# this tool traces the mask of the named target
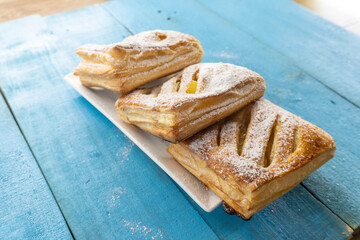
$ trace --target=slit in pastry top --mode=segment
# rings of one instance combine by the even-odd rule
[[[159,78],[176,72],[192,64],[200,62],[203,56],[203,51],[200,42],[193,36],[179,32],[163,30],[155,30],[140,33],[129,37],[118,43],[107,45],[86,44],[78,48],[75,52],[84,59],[75,69],[74,74],[78,75],[82,84],[89,87],[100,87],[123,94],[127,93],[142,85]]]
[[[169,146],[168,151],[177,161],[208,186],[228,204],[247,219],[271,202],[291,189],[308,175],[334,156],[336,146],[332,137],[322,129],[279,107],[267,100],[262,98],[248,105],[222,121],[215,124],[188,139]]]
[[[292,170],[303,166],[323,153],[335,149],[335,143],[331,136],[323,130],[314,125],[262,98],[254,103],[248,105],[236,113],[227,118],[223,121],[214,125],[186,140],[181,143],[194,153],[197,154],[207,162],[208,166],[218,173],[225,180],[230,176],[238,179],[237,181],[242,183],[248,185],[251,190],[255,190],[265,183],[281,176]]]

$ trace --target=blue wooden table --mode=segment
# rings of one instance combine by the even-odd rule
[[[151,3],[145,0],[130,1],[120,0],[46,17],[34,16],[0,24],[0,161],[0,239],[257,239],[347,239],[360,225],[360,38],[316,16],[289,0],[197,1],[186,0],[178,3],[162,0]],[[80,60],[74,53],[75,48],[84,43],[107,44],[120,41],[131,34],[153,29],[169,29],[192,34],[200,40],[205,50],[203,62],[228,62],[244,66],[260,73],[267,82],[266,98],[328,131],[337,143],[336,157],[327,163],[288,193],[271,204],[247,222],[223,212],[221,207],[210,213],[204,212],[154,163],[96,109],[64,82],[63,76],[73,70]]]

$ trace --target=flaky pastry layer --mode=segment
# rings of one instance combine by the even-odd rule
[[[178,71],[189,65],[200,62],[203,55],[202,47],[199,41],[193,36],[173,31],[157,30],[140,33],[129,37],[119,43],[108,45],[99,45],[89,44],[79,47],[75,52],[84,59],[75,69],[74,74],[79,76],[81,82],[84,86],[93,87],[100,87],[111,90],[118,93],[125,94],[140,86],[149,82]]]
[[[170,141],[175,142],[189,137],[208,126],[233,113],[248,104],[258,99],[264,94],[265,88],[265,83],[261,76],[245,68],[230,64],[218,63],[204,63],[190,66],[186,68],[177,75],[161,85],[152,88],[140,89],[118,99],[116,103],[116,108],[121,119],[128,123],[134,124],[146,131]],[[188,93],[190,85],[193,93]]]
[[[333,139],[323,130],[280,108],[264,99],[250,105],[229,117],[221,123],[215,124],[187,140],[169,146],[168,150],[171,155],[194,175],[203,182],[234,209],[246,218],[249,218],[268,204],[291,189],[327,161],[333,157],[336,149]]]

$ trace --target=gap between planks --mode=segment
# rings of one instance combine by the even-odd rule
[[[22,136],[30,152],[36,163],[36,165],[39,169],[42,175],[42,176],[50,190],[51,194],[51,195],[55,201],[58,208],[60,212],[73,239],[75,239],[75,238],[67,221],[61,209],[57,200],[56,199],[52,189],[47,180],[44,174],[42,169],[39,164],[37,159],[33,152],[33,151],[28,142],[19,124],[5,95],[0,86],[0,93],[5,103],[8,108],[11,115],[16,124],[16,125]]]
[[[118,21],[118,20],[119,19],[115,18],[120,24],[122,22]],[[18,126],[21,132],[22,132],[19,126]],[[201,215],[200,213],[200,216],[204,219]],[[27,142],[26,139],[24,140]],[[130,33],[132,32],[130,31],[129,31]],[[26,137],[24,136],[23,136],[24,138]],[[204,221],[207,223],[205,220]],[[209,227],[211,228],[210,225]],[[207,225],[209,225],[208,223]],[[106,10],[106,9],[105,8],[105,10]],[[10,108],[10,107],[9,106],[9,108]],[[12,112],[12,111],[11,110],[11,112]],[[14,116],[13,115],[13,117],[14,117]],[[16,119],[15,120],[16,122]],[[29,143],[27,143],[27,144],[28,144]],[[178,186],[177,187],[178,189]],[[310,193],[311,193],[311,192],[310,191]],[[189,201],[189,200],[188,199],[188,201]],[[321,201],[320,200],[320,202],[321,202]]]
[[[192,204],[190,200],[189,200],[187,196],[184,195],[187,194],[183,192],[178,185],[173,179],[169,177],[171,181],[172,181],[176,188],[184,197],[189,204],[196,212],[211,230],[218,239],[222,239],[220,237],[213,228],[207,220],[206,222],[206,220]],[[112,17],[121,25],[132,35],[134,35],[134,32],[132,31],[124,24],[110,12],[100,4],[99,7],[100,7],[105,11]]]
[[[350,225],[346,223],[344,219],[337,214],[330,208],[320,199],[307,187],[306,186],[303,182],[298,183],[307,191],[308,191],[311,196],[319,202],[325,207],[334,215],[341,220],[348,229],[349,230],[353,231],[354,233],[356,229],[358,229],[360,229],[360,227],[358,227],[355,229],[350,226]]]
[[[195,224],[197,220],[197,226],[198,224],[199,226],[201,222],[202,229],[207,230],[203,232],[210,234],[208,235],[211,235],[212,232],[209,228],[209,227],[202,219],[202,218],[197,217],[196,214],[199,214],[195,211],[191,212],[192,211],[188,211],[192,214],[193,214],[190,220],[195,221]],[[60,76],[61,80],[63,76],[61,69],[58,68],[58,64],[57,66],[52,60],[52,58],[51,57],[50,64],[54,66],[54,73],[55,73]],[[183,201],[182,197],[180,197],[184,195],[180,194],[179,196],[181,201],[178,202],[180,202],[190,210],[191,209],[192,208],[188,206],[188,201]],[[20,123],[21,123],[21,119],[20,121],[21,115],[17,112],[16,107],[17,106],[13,106],[14,111],[17,115]],[[70,225],[73,229],[73,231],[75,234],[76,237],[77,235],[76,228],[75,228],[70,219],[69,221]],[[8,94],[9,102],[11,102],[10,94],[7,93],[4,88],[4,92],[5,92]],[[37,157],[39,157],[39,162],[37,158],[36,161],[38,161],[38,163],[42,163],[41,160],[41,155]],[[51,51],[47,51],[47,55],[51,55],[52,52]],[[27,133],[28,129],[27,130],[25,125],[24,127],[24,132]],[[162,174],[166,179],[169,177],[163,174],[166,174],[162,172]],[[37,151],[36,148],[35,149],[33,145],[34,151],[34,153],[37,154],[36,151]],[[214,236],[215,239],[218,239],[214,233],[212,236]],[[174,193],[177,193],[177,190],[173,189]],[[64,212],[68,215],[65,208],[64,207]],[[191,231],[196,234],[198,233],[194,230]],[[170,226],[171,226],[169,222],[167,221],[168,222],[167,225]],[[60,203],[57,205],[62,205],[61,202],[57,202]],[[47,173],[46,168],[44,172],[45,173]],[[153,174],[157,173],[153,171],[152,174]],[[30,140],[29,139],[29,143],[32,144]],[[49,181],[51,184],[51,179],[49,177],[50,181]],[[56,189],[54,186],[54,188],[56,194]],[[116,22],[116,25],[118,25],[118,22]],[[156,221],[152,220],[152,221],[156,223]],[[190,221],[186,221],[189,223],[190,223]],[[173,233],[171,232],[171,234],[175,234]],[[137,151],[140,152],[140,150]],[[144,153],[142,152],[141,152],[142,154]],[[155,164],[153,163],[152,163],[153,165]],[[158,168],[158,166],[155,167]],[[169,186],[171,184],[170,182]],[[57,200],[56,197],[55,200]],[[189,213],[188,216],[190,216]],[[162,229],[160,228],[159,228],[160,230]],[[49,189],[52,191],[50,188]],[[105,227],[107,226],[106,224]]]
[[[272,50],[280,55],[285,59],[292,65],[296,67],[309,76],[314,79],[322,85],[336,94],[357,108],[360,108],[360,106],[355,103],[329,86],[325,83],[305,70],[297,64],[287,56],[282,53],[268,44],[262,41],[250,32],[236,26],[238,25],[234,24],[212,10],[198,1],[196,1],[204,10],[209,12],[211,14],[232,26],[240,31],[245,33],[252,37],[258,42]]]
[[[339,96],[353,105],[357,108],[360,108],[360,106],[358,106],[354,103],[339,93],[334,90],[318,79],[306,71],[305,71],[294,62],[288,57],[272,47],[262,41],[250,33],[244,30],[239,28],[234,24],[228,21],[205,6],[201,2],[195,1],[206,11],[229,24],[253,37],[255,40],[268,47],[282,56],[291,64],[295,66],[301,70],[306,74],[317,81],[322,85],[330,90]],[[299,184],[316,200],[322,205],[326,208],[344,224],[351,232],[355,230],[346,223],[341,217],[336,214],[322,201],[317,197],[301,182]],[[135,33],[123,23],[109,11],[100,4],[99,6],[109,14],[132,35]],[[220,240],[220,236],[215,232],[211,226],[202,215],[192,204],[190,199],[186,196],[184,196],[189,203],[198,213],[203,220]],[[186,194],[180,188],[174,181],[170,178],[178,190],[180,192],[184,195]],[[356,228],[359,229],[360,227]]]

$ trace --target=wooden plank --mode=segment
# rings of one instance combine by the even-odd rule
[[[84,99],[77,94],[63,79],[63,73],[73,68],[77,63],[64,50],[67,46],[60,45],[60,40],[47,30],[43,29],[36,40],[37,44],[25,41],[20,47],[9,48],[0,54],[0,71],[3,75],[1,86],[25,134],[30,145],[75,237],[79,239],[195,239],[218,239],[213,232],[189,203],[165,173],[127,138],[110,122]],[[113,39],[128,33],[108,14],[97,7],[93,7],[66,14],[66,18],[83,19],[83,28],[97,32],[100,40],[106,37],[101,34],[111,35]],[[9,33],[23,30],[19,21]],[[84,34],[82,38],[84,42],[88,35]],[[109,27],[114,32],[106,32]],[[80,24],[75,21],[69,25]],[[33,20],[33,25],[39,24]]]
[[[298,72],[285,76],[282,86],[293,87],[287,83],[291,81],[301,81],[302,76],[305,72],[324,83],[355,103],[360,96],[360,38],[311,14],[290,1],[247,1],[237,2],[231,1],[221,4],[221,8],[214,2],[202,1],[213,11],[218,13],[242,31],[272,47],[293,61],[301,68]],[[295,111],[307,119],[328,130],[334,137],[337,143],[337,157],[328,164],[307,179],[304,183],[312,192],[353,228],[357,228],[360,223],[360,190],[352,187],[360,185],[359,146],[359,131],[353,131],[359,127],[359,110],[341,100],[340,102],[334,99],[329,91],[320,91],[318,87],[305,86],[298,89],[299,93],[295,99],[300,99],[296,107],[290,103],[283,102],[283,106]],[[293,93],[286,91],[283,99],[293,99]],[[268,88],[268,94],[284,94],[273,89]],[[254,20],[261,13],[261,21]],[[293,92],[298,88],[294,85]],[[310,103],[304,105],[304,100]]]
[[[210,213],[205,212],[193,201],[189,200],[213,229],[218,231],[216,232],[220,239],[297,239],[301,240],[306,239],[345,239],[353,230],[349,227],[345,230],[340,228],[335,230],[330,230],[330,226],[334,226],[338,225],[338,219],[334,218],[328,219],[325,224],[322,216],[332,215],[332,213],[311,195],[300,185],[298,185],[288,193],[272,203],[249,221],[244,221],[236,217],[228,215],[220,207]],[[321,231],[313,233],[314,223]],[[289,227],[289,223],[298,226],[302,228]]]
[[[77,47],[87,43],[106,44],[110,44],[115,42],[119,42],[130,35],[129,31],[124,28],[118,21],[113,18],[109,17],[107,12],[103,8],[97,7],[89,7],[78,10],[49,16],[44,18],[49,29],[51,29],[52,33],[60,37],[62,44],[66,46],[62,51],[66,52],[69,56],[73,57],[76,63],[80,62],[81,58],[74,53]],[[65,69],[64,75],[72,71],[74,69]],[[98,18],[93,16],[104,16],[102,15],[108,16]],[[77,66],[73,64],[72,67]]]
[[[360,105],[360,76],[360,37],[321,18],[295,3],[289,0],[265,1],[267,0],[241,1],[232,0],[225,3],[221,3],[216,1],[201,1],[203,5],[220,15],[225,19],[232,23],[238,28],[248,33],[254,37],[287,57],[304,71],[315,78],[359,107]]]
[[[360,152],[358,148],[360,133],[354,130],[360,125],[360,110],[346,100],[317,81],[292,63],[288,59],[251,36],[206,10],[202,5],[189,1],[183,1],[182,4],[174,5],[165,1],[158,1],[156,7],[152,6],[144,1],[139,1],[128,3],[124,1],[113,1],[101,5],[115,16],[133,32],[137,32],[156,28],[171,29],[185,32],[195,35],[201,42],[205,50],[204,62],[217,61],[229,62],[247,67],[260,73],[267,80],[267,90],[265,97],[277,104],[301,116],[326,130],[334,137],[338,147],[336,157],[313,174],[305,181],[306,187],[326,204],[338,215],[354,228],[358,227],[360,220],[360,197],[359,190],[352,187],[360,184],[360,179],[358,159]],[[320,230],[314,223],[314,234]],[[325,222],[328,216],[323,216]]]
[[[73,239],[62,215],[43,176],[24,139],[9,110],[3,98],[0,95],[0,197],[0,239]]]
[[[38,15],[34,15],[25,18],[4,23],[1,24],[1,30],[5,33],[12,32],[12,29],[20,24],[24,26],[22,32],[14,32],[11,34],[0,34],[0,40],[1,45],[0,48],[2,50],[7,48],[11,48],[22,45],[25,41],[29,41],[35,39],[44,29],[44,24],[41,20],[41,17]],[[34,21],[38,24],[32,25]]]

